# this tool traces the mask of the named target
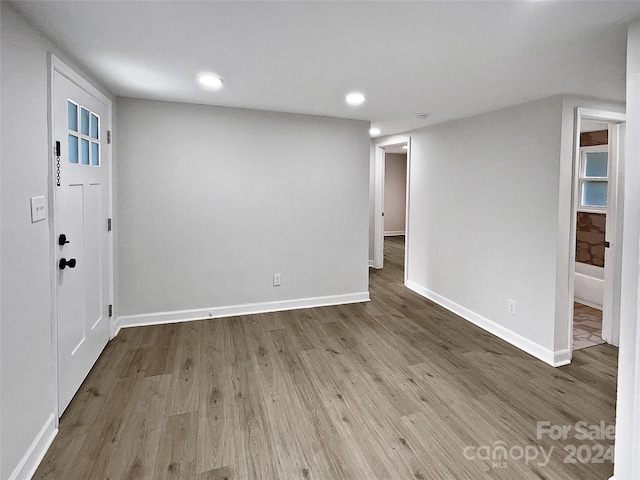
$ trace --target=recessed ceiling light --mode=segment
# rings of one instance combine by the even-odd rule
[[[427,113],[419,113],[415,114],[415,116],[420,119],[427,119],[429,116],[429,114]]]
[[[202,72],[197,77],[198,81],[202,88],[209,90],[220,90],[223,86],[223,82],[221,78],[217,75],[213,73],[207,72]]]
[[[350,92],[352,93],[347,94],[345,99],[348,104],[354,106],[356,106],[360,105],[365,102],[365,97],[362,93],[358,92]]]
[[[381,132],[380,129],[376,128],[372,128],[369,130],[370,136],[375,136],[380,135]]]

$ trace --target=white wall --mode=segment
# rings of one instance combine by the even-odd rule
[[[0,442],[2,446],[1,478],[8,478],[49,418],[52,411],[51,326],[49,267],[49,231],[47,222],[30,224],[29,196],[47,195],[48,126],[47,121],[47,46],[23,23],[21,18],[3,3],[1,32],[2,114],[1,150],[2,154],[2,209],[1,240],[3,264],[1,273],[2,303],[1,371],[2,397]]]
[[[33,28],[4,1],[1,5],[1,183],[1,245],[2,267],[0,281],[2,301],[1,307],[0,372],[0,479],[8,479],[13,473],[22,479],[35,464],[55,431],[56,423],[54,412],[56,397],[53,387],[51,328],[52,315],[50,279],[49,232],[48,220],[31,224],[29,197],[48,194],[48,77],[48,51],[64,57],[56,48]]]
[[[553,356],[555,308],[556,248],[558,232],[558,182],[560,166],[560,148],[562,97],[554,97],[412,132],[412,154],[410,178],[410,249],[408,286],[454,310],[535,355],[551,362]],[[507,298],[517,301],[517,316],[507,314]]]
[[[384,215],[384,234],[396,234],[405,232],[406,210],[406,186],[407,164],[407,155],[387,153],[385,157]]]
[[[116,182],[118,188],[116,221],[118,275],[116,308],[121,325],[181,317],[183,311],[324,297],[368,294],[368,213],[369,143],[367,122],[247,110],[119,98],[117,103],[118,119],[117,129],[118,159]],[[272,274],[282,273],[282,287],[272,286]]]
[[[624,215],[622,280],[620,340],[618,368],[618,393],[616,409],[616,433],[614,467],[614,480],[634,480],[640,478],[640,331],[638,327],[640,320],[640,311],[638,303],[640,296],[638,277],[640,270],[639,240],[640,236],[639,220],[640,214],[640,139],[637,133],[640,129],[640,21],[629,27],[627,50],[627,112],[624,189]]]

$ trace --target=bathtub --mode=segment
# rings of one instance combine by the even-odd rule
[[[574,298],[576,302],[602,310],[603,301],[604,283],[604,268],[591,265],[579,262],[575,262],[574,291]]]

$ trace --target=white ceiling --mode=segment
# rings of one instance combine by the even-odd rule
[[[588,95],[615,101],[624,101],[626,24],[640,15],[640,2],[593,1],[415,2],[301,1],[297,2],[201,1],[35,1],[14,3],[15,7],[117,95],[371,120],[386,135],[562,93]],[[196,75],[203,70],[215,71],[224,79],[225,87],[219,92],[202,91],[195,82]],[[344,96],[349,90],[361,90],[368,101],[358,108],[344,104]],[[414,118],[419,111],[431,114],[426,121]]]

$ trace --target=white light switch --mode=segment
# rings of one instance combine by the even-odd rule
[[[39,196],[37,197],[31,197],[30,201],[31,205],[31,218],[32,224],[46,219],[47,215],[46,201],[44,196]]]

